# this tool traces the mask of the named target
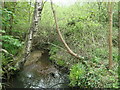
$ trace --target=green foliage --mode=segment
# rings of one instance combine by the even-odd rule
[[[85,67],[84,68],[82,64],[75,64],[71,69],[69,77],[70,81],[70,86],[79,86],[81,88],[102,88],[100,87],[109,88],[118,88],[118,82],[116,78],[118,77],[115,72],[116,71],[111,70],[109,71],[106,69],[105,68],[103,64],[100,68],[90,67],[89,66],[88,71]]]
[[[19,48],[23,45],[22,44],[17,38],[16,40],[13,36],[7,35],[3,35],[5,36],[1,36],[0,38],[3,42],[3,44],[2,44],[4,49],[5,49],[10,53],[14,55],[18,53],[17,52],[21,49]]]
[[[10,26],[9,22],[12,14],[13,15],[15,14],[13,12],[8,10],[5,8],[3,8],[2,13],[3,17],[2,18],[2,25],[8,27]]]
[[[118,79],[117,81],[118,76],[116,75],[115,71],[112,70],[110,71],[104,69],[104,72],[103,69],[99,69],[101,70],[97,70],[99,71],[95,73],[99,73],[100,80],[102,85],[102,87],[107,88],[118,88]]]
[[[95,63],[99,63],[101,59],[101,58],[94,56],[92,59],[93,62]]]
[[[51,55],[56,54],[56,53],[59,49],[57,47],[51,46],[51,50],[50,53]]]
[[[13,34],[11,35],[17,37],[17,36],[22,40],[25,40],[23,39],[24,37],[24,36],[29,28],[30,26],[30,22],[32,22],[28,20],[31,20],[32,16],[31,18],[32,14],[33,8],[28,2],[22,2],[24,3],[18,2],[5,2],[4,8],[2,8],[2,10],[0,12],[2,15],[2,27],[6,32],[6,34]],[[29,10],[30,14],[28,12]]]
[[[12,37],[14,36],[4,35],[6,36],[2,36],[2,38],[3,42],[8,43],[12,45],[17,47],[21,47],[21,44],[19,40],[14,38]]]
[[[0,33],[5,33],[5,30],[0,30]]]
[[[58,24],[63,36],[67,43],[73,51],[85,57],[88,57],[89,59],[87,62],[89,67],[87,72],[86,68],[80,67],[76,59],[70,55],[66,54],[63,49],[59,49],[56,47],[50,47],[50,56],[51,60],[53,60],[57,63],[59,63],[63,61],[65,63],[63,64],[72,69],[71,70],[69,75],[70,81],[70,85],[73,86],[77,86],[85,88],[94,87],[98,88],[105,87],[109,87],[117,88],[117,84],[118,84],[116,80],[117,74],[116,69],[115,67],[113,71],[114,75],[108,74],[107,70],[106,69],[106,65],[108,65],[108,16],[107,3],[105,2],[97,2],[93,3],[77,3],[69,7],[60,7],[55,5],[56,14],[58,19]],[[53,44],[57,44],[55,42],[56,38],[55,25],[54,25],[52,16],[51,11],[47,11],[49,6],[49,3],[47,3],[45,8],[44,9],[43,15],[41,23],[42,23],[42,29],[50,35],[52,34],[54,37]],[[114,23],[113,30],[113,60],[116,62],[118,59],[118,54],[116,47],[118,42],[116,42],[117,40],[117,24],[115,23],[118,19],[117,18],[117,13],[113,13],[113,25]],[[115,8],[114,6],[113,12],[116,12],[118,8],[117,9],[117,4],[114,4]],[[64,47],[61,42],[58,45]],[[46,21],[49,17],[50,22]],[[106,78],[107,74],[109,78],[105,79],[102,78]],[[82,71],[86,73],[79,73]],[[59,41],[60,42],[58,38],[57,37],[58,43]],[[49,30],[45,28],[47,28],[48,26]],[[49,28],[52,27],[53,25],[53,28]],[[40,32],[42,32],[41,29]],[[55,34],[52,33],[54,32]]]
[[[112,53],[113,57],[113,61],[117,61],[118,62],[119,61],[118,56],[118,51],[116,47],[113,47],[113,55]]]
[[[107,50],[109,49],[103,48],[97,48],[92,52],[93,54],[93,56],[100,57],[101,58],[105,58],[103,59],[107,58],[107,55],[108,51]]]
[[[26,33],[28,33],[28,29],[29,29],[32,16],[33,9],[34,9],[32,5],[34,3],[31,3],[31,5],[27,2],[4,2],[4,6],[2,9],[0,6],[0,16],[3,16],[1,17],[0,18],[2,21],[2,30],[0,30],[0,33],[2,33],[2,36],[0,36],[0,40],[2,40],[2,42],[0,42],[0,44],[5,51],[6,49],[5,53],[3,50],[2,57],[2,63],[3,75],[4,77],[4,73],[7,73],[8,76],[11,75],[12,72],[10,71],[14,71],[17,69],[14,66],[16,62],[16,58],[14,58],[20,56],[22,51],[23,45],[23,44],[25,41]]]
[[[51,60],[55,61],[58,65],[63,66],[70,68],[70,72],[69,76],[70,82],[70,86],[77,86],[85,88],[89,88],[93,87],[100,88],[102,87],[107,88],[116,88],[118,87],[117,78],[117,64],[113,70],[108,72],[105,65],[108,65],[108,40],[108,13],[107,4],[106,2],[84,3],[79,2],[67,7],[61,7],[58,5],[54,5],[58,22],[58,25],[63,36],[68,45],[74,52],[80,55],[88,58],[87,64],[88,68],[87,68],[82,64],[77,59],[65,52],[64,46],[59,39],[59,37],[57,33],[56,34],[56,29],[52,12],[50,8],[51,6],[49,2],[46,2],[43,9],[42,14],[41,20],[39,24],[38,36],[40,37],[40,42],[39,44],[35,46],[40,46],[40,43],[48,43],[50,44],[49,50],[50,50],[49,55],[50,53],[50,60]],[[8,52],[14,56],[18,55],[22,47],[23,42],[25,42],[25,37],[28,32],[28,30],[30,26],[30,24],[32,17],[34,6],[33,8],[33,3],[23,2],[19,2],[15,3],[11,2],[5,2],[5,7],[0,9],[0,16],[2,13],[2,24],[3,30],[0,30],[0,33],[3,33],[3,36],[0,36],[0,39],[4,42],[0,42],[0,45],[3,45],[3,48],[8,51]],[[118,7],[117,3],[114,3],[113,14],[113,60],[115,64],[118,60],[118,51],[116,47],[118,43],[117,41],[118,19]],[[6,55],[4,52],[2,55],[2,60],[3,66],[5,66],[11,62],[13,62],[13,58],[9,55]],[[11,70],[16,70],[13,65],[8,68]],[[13,18],[12,23],[11,22],[11,18],[12,20]],[[50,43],[54,44],[52,46]],[[12,29],[10,29],[11,27],[12,25]]]
[[[2,55],[2,65],[6,66],[4,65],[7,65],[10,61],[14,61],[10,59],[12,58],[8,55],[6,56],[3,52]]]
[[[71,80],[70,85],[74,86],[79,85],[80,85],[81,81],[81,79],[85,76],[86,70],[85,72],[85,67],[81,64],[76,64],[72,66],[70,70],[69,80],[70,79]]]
[[[71,69],[69,77],[71,82],[70,81],[70,86],[79,86],[81,88],[87,88],[100,87],[101,86],[100,79],[100,78],[97,74],[99,73],[96,73],[91,69],[90,68],[88,72],[85,67],[81,64],[75,64],[77,65],[73,65],[72,69]]]
[[[4,36],[0,36],[1,41],[2,39],[1,45],[2,43],[2,48],[6,50],[8,52],[6,53],[3,52],[2,55],[2,65],[3,67],[7,67],[8,64],[15,61],[13,59],[15,55],[17,55],[22,48],[22,42],[17,39],[16,40],[13,36],[7,35],[2,35]],[[14,67],[14,71],[15,70],[14,66],[9,66],[9,68],[7,69],[12,70]],[[2,29],[2,34],[4,32],[5,33],[4,29],[3,31]]]
[[[59,49],[57,47],[51,46],[51,49],[49,53],[50,54],[50,60],[54,60],[56,62],[56,64],[58,64],[58,65],[63,66],[65,65],[64,57],[61,56],[58,56],[58,57],[56,56],[56,54],[58,52]],[[56,57],[57,57],[57,58]]]
[[[18,55],[22,48],[22,44],[24,44],[18,39],[17,39],[10,35],[4,35],[7,33],[3,30],[0,31],[5,34],[1,36],[0,37],[1,41],[2,39],[1,45],[2,43],[2,48],[6,50],[7,53],[3,52],[2,55],[2,67],[4,71],[2,72],[5,73],[9,73],[7,72],[11,70],[15,70],[17,69],[13,66],[15,65],[8,65],[13,62],[14,62],[14,58],[13,60],[14,56]]]
[[[12,70],[16,71],[18,69],[16,67],[12,66],[8,68],[10,69],[8,70]]]

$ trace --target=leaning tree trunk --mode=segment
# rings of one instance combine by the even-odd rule
[[[34,11],[33,18],[30,29],[29,30],[29,34],[28,34],[26,47],[25,50],[26,48],[23,59],[19,62],[16,64],[17,69],[22,69],[22,68],[27,60],[28,56],[29,56],[31,51],[33,38],[36,34],[36,33],[38,30],[38,22],[40,21],[42,9],[43,9],[43,1],[41,0],[39,0],[39,2],[36,0],[35,5]]]
[[[52,0],[51,1],[51,6],[53,13],[56,26],[56,29],[59,36],[61,40],[69,54],[70,54],[75,57],[79,59],[84,59],[84,57],[80,56],[72,51],[65,41],[60,31],[58,26],[57,19],[55,11],[53,7],[53,3]]]
[[[112,2],[108,2],[108,6],[109,12],[108,10],[109,16],[109,64],[108,68],[111,69],[112,67],[113,62],[112,61],[113,57],[112,59],[112,19],[113,15],[112,8]]]

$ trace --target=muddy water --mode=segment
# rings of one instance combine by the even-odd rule
[[[54,67],[54,66],[49,60],[49,56],[48,52],[40,51],[33,51],[28,59],[28,60],[25,64],[25,65],[24,69],[20,72],[19,71],[18,75],[11,80],[11,87],[18,88],[64,88],[68,87],[68,83],[69,83],[67,78],[67,74],[61,71],[60,71]]]

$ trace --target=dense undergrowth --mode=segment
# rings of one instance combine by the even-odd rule
[[[58,35],[56,32],[55,25],[51,9],[50,8],[50,3],[46,3],[42,12],[42,16],[41,20],[39,24],[39,29],[38,34],[37,36],[33,42],[33,46],[39,49],[39,48],[43,48],[44,44],[48,44],[49,46],[50,47],[46,48],[50,50],[49,55],[50,53],[50,60],[53,60],[57,64],[64,67],[68,67],[70,70],[70,72],[68,76],[70,80],[70,82],[69,86],[74,87],[91,88],[89,87],[104,88],[118,88],[118,46],[117,38],[118,28],[118,19],[117,15],[118,9],[117,3],[114,3],[114,9],[113,7],[114,12],[113,17],[113,66],[111,70],[108,70],[108,20],[107,7],[107,3],[101,3],[100,9],[98,3],[83,3],[80,5],[77,3],[71,6],[67,7],[61,7],[56,5],[54,6],[56,10],[58,19],[58,24],[64,38],[67,43],[74,52],[84,57],[84,64],[81,63],[81,60],[77,59],[66,52],[66,50],[64,46],[60,40]],[[20,3],[20,2],[16,4],[16,10],[18,11],[14,12],[12,6],[14,6],[14,3],[7,3],[5,4],[9,6],[5,8],[3,8],[3,30],[0,32],[4,34],[0,37],[2,40],[1,44],[3,49],[4,49],[9,53],[3,52],[2,55],[2,67],[3,71],[2,72],[3,74],[8,72],[7,69],[12,70],[16,70],[13,63],[14,61],[14,57],[18,57],[21,53],[25,44],[25,36],[27,33],[27,29],[29,29],[29,14],[26,12],[31,8],[30,12],[32,12],[34,8],[27,3]],[[13,29],[12,27],[11,32],[9,28],[11,25],[9,22],[12,15],[14,18],[14,22],[12,25]],[[24,8],[25,12],[21,13]],[[19,13],[21,15],[18,17]],[[23,7],[21,8],[17,8],[18,7]],[[12,61],[12,65],[10,64]]]
[[[118,45],[117,38],[117,32],[118,28],[115,23],[113,29],[113,68],[110,70],[108,70],[108,24],[108,20],[107,11],[108,10],[104,9],[104,12],[98,11],[104,16],[100,16],[100,22],[98,19],[99,16],[97,10],[92,8],[96,6],[92,6],[97,4],[94,3],[93,4],[86,6],[87,5],[83,6],[80,7],[76,5],[71,6],[73,7],[67,8],[65,10],[58,7],[56,8],[58,20],[58,23],[61,31],[67,43],[74,52],[86,58],[84,60],[85,64],[82,64],[81,61],[70,55],[65,51],[65,48],[57,36],[56,34],[56,37],[54,36],[57,40],[56,39],[52,41],[52,45],[50,42],[51,47],[50,48],[50,59],[55,61],[58,64],[62,66],[69,67],[70,71],[69,76],[68,74],[70,81],[70,86],[78,86],[84,88],[96,87],[97,88],[118,88],[118,63],[118,52],[117,43]],[[85,12],[87,11],[86,7],[90,7],[89,10],[91,10],[90,12]],[[55,31],[55,28],[51,29]],[[104,5],[103,3],[103,7],[105,7]],[[91,11],[92,11],[92,15],[91,12]],[[43,17],[44,19],[44,14]],[[69,15],[68,13],[69,11]]]

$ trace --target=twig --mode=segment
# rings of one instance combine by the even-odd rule
[[[58,48],[62,49],[62,50],[67,52],[68,51],[63,48],[53,43],[48,42],[48,44],[52,45]]]
[[[67,84],[65,83],[58,83],[54,85],[49,88],[52,88],[60,84]]]
[[[15,60],[14,55],[10,54],[7,50],[4,49],[0,49],[0,52],[3,52],[9,55],[14,59],[12,60]]]

